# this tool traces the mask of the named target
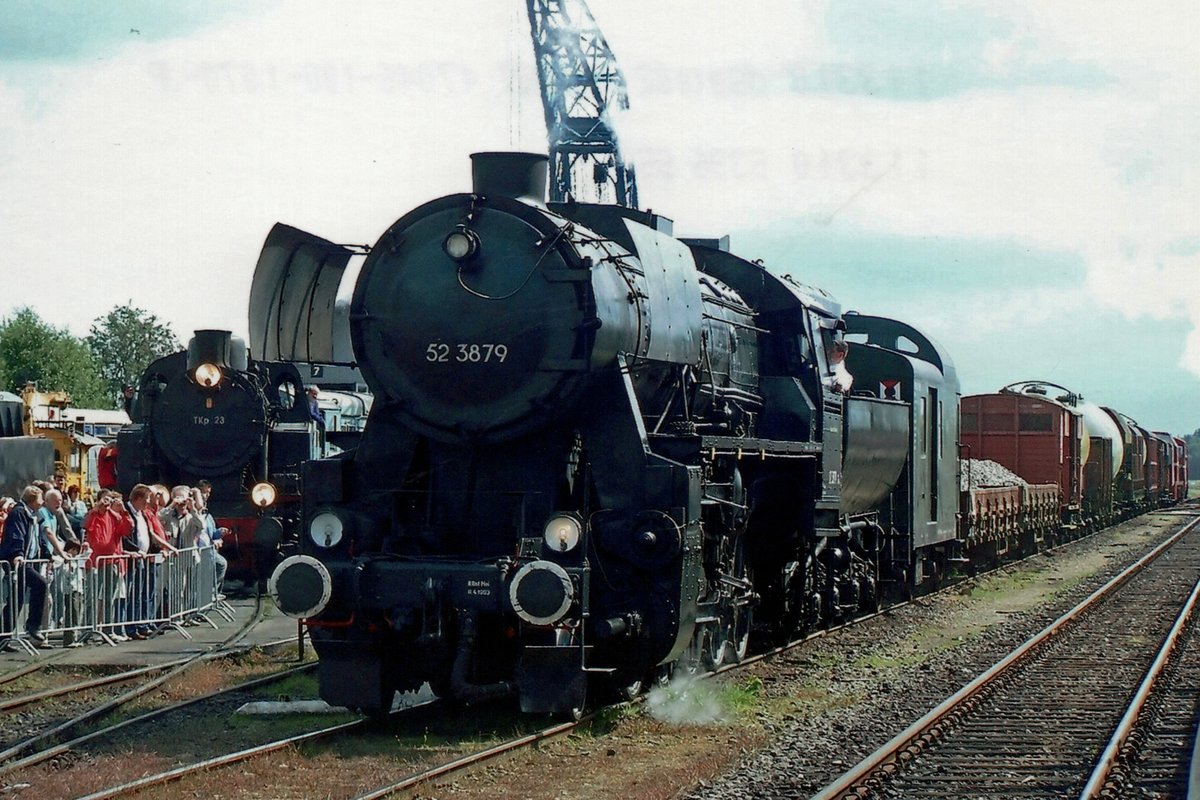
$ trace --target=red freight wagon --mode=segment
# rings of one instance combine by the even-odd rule
[[[1179,461],[1178,467],[1179,473],[1179,483],[1178,494],[1176,501],[1181,502],[1188,497],[1188,482],[1189,456],[1187,442],[1183,438],[1177,437],[1173,437],[1178,449]]]
[[[1182,440],[1169,433],[1156,430],[1153,435],[1163,443],[1163,450],[1166,455],[1166,463],[1162,470],[1162,480],[1161,495],[1165,503],[1177,503],[1184,498],[1186,491],[1186,467],[1185,448]]]
[[[970,458],[995,460],[1031,484],[1056,484],[1059,488],[1063,522],[1070,524],[1078,524],[1082,505],[1084,450],[1084,428],[1081,414],[1051,398],[1004,392],[963,397],[961,403],[961,439]]]
[[[1145,466],[1146,492],[1151,507],[1158,506],[1164,486],[1163,470],[1167,460],[1167,455],[1164,442],[1147,429],[1139,428],[1146,442],[1146,462]]]

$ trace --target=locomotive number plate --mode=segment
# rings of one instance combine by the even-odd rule
[[[195,415],[193,417],[193,424],[201,426],[216,425],[224,425],[226,422],[226,418],[222,415],[207,416]]]
[[[436,363],[448,363],[452,361],[460,363],[473,363],[504,362],[508,354],[508,347],[504,344],[482,343],[460,343],[454,346],[444,343],[429,343],[427,348],[425,356],[427,362]]]

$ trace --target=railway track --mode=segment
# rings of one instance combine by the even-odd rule
[[[1187,681],[1197,681],[1182,665],[1194,658],[1191,625],[1200,568],[1200,520],[1195,520],[815,796],[821,800],[848,797],[1098,797],[1135,784],[1141,774],[1145,788],[1165,789],[1167,798],[1186,796],[1186,782],[1177,765],[1189,761],[1192,736],[1176,741],[1195,721],[1187,710]],[[1156,679],[1172,663],[1183,682]],[[1167,711],[1154,735],[1156,715],[1139,713],[1155,706]],[[1171,685],[1180,687],[1172,701]]]
[[[101,800],[123,796],[184,779],[192,775],[210,770],[248,762],[296,745],[329,740],[363,731],[370,723],[364,719],[332,725],[210,758],[195,761],[86,795],[85,800]],[[494,758],[569,733],[590,722],[596,715],[590,714],[577,721],[557,722],[533,731],[510,737],[501,742],[418,769],[356,796],[356,800],[374,800],[396,794],[467,769]],[[814,631],[794,641],[747,657],[740,662],[727,664],[709,675],[724,674],[779,655],[807,643],[877,616],[891,612],[910,603],[905,601],[835,626]],[[948,585],[939,591],[951,590],[1012,565],[1013,561],[1005,563]],[[1068,546],[1078,540],[1073,540],[1051,549]]]
[[[180,659],[163,664],[147,666],[67,684],[36,692],[11,696],[0,699],[0,714],[55,698],[76,695],[93,689],[130,682],[147,675],[155,674],[187,662],[189,659]]]
[[[373,720],[363,718],[320,728],[300,734],[282,738],[215,757],[196,761],[84,795],[78,800],[107,800],[128,795],[179,780],[209,770],[248,762],[294,746],[325,740],[361,731],[373,724]],[[499,743],[414,771],[384,785],[356,796],[358,800],[376,800],[423,784],[431,780],[458,772],[496,757],[567,733],[590,721],[594,715],[588,715],[577,721],[561,722],[548,725],[540,729],[513,737]],[[408,713],[441,705],[441,700],[430,700],[392,712],[393,719]]]
[[[103,740],[124,729],[156,720],[175,712],[230,694],[249,691],[312,670],[315,665],[310,663],[278,671],[195,697],[175,702],[105,726],[4,765],[0,769],[0,775],[10,774],[39,764],[95,741]]]
[[[106,715],[145,695],[196,665],[241,652],[249,648],[238,648],[238,644],[262,618],[264,611],[263,597],[257,598],[254,614],[241,626],[213,649],[163,666],[155,677],[126,692],[89,707],[66,720],[55,719],[46,727],[29,736],[6,741],[4,749],[0,751],[0,776],[13,769],[12,760],[29,756],[38,757],[42,751],[52,749],[56,742],[71,735],[85,725]],[[8,701],[26,706],[64,695],[57,691],[23,698],[14,698]],[[136,677],[128,674],[113,676],[118,681],[131,681],[156,671],[148,669],[137,671]],[[93,682],[89,689],[115,682],[111,681]]]
[[[461,758],[454,759],[387,784],[369,792],[356,796],[354,800],[376,800],[409,790],[433,780],[465,770],[495,757],[569,733],[588,723],[595,715],[589,714],[577,722],[568,722],[547,726],[536,733],[517,737]],[[750,655],[738,662],[725,664],[712,672],[697,676],[703,679],[737,671],[756,663],[776,657],[805,644],[909,605],[912,599],[892,604],[875,612],[862,615],[843,623],[814,631],[791,642]],[[931,594],[958,589],[965,584],[975,582],[1017,562],[1007,561],[942,587]],[[1039,552],[1046,554],[1082,540],[1073,539]],[[632,702],[643,702],[646,696],[642,695]]]
[[[1200,633],[1197,629],[1196,606],[1200,591],[1198,583],[1163,645],[1081,795],[1088,798],[1121,796],[1160,800],[1180,798],[1200,798],[1200,775],[1195,772],[1200,765],[1195,749],[1197,742],[1197,712],[1200,705]]]

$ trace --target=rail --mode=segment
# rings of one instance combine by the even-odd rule
[[[1080,795],[1080,800],[1095,800],[1105,795],[1112,773],[1117,766],[1121,752],[1142,712],[1156,683],[1163,674],[1169,660],[1188,625],[1200,593],[1200,581],[1197,581],[1183,608],[1165,639],[1153,662],[1119,723]]]
[[[1001,675],[1063,630],[1085,611],[1136,575],[1159,556],[1200,525],[1200,519],[1195,519],[1105,584],[1007,656],[970,682],[815,795],[812,800],[833,800],[837,798],[859,796],[855,791],[871,786],[883,776],[899,770],[901,764],[909,760],[939,738],[944,727],[949,724]]]

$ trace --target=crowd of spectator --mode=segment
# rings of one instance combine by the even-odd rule
[[[227,529],[218,527],[207,507],[211,486],[203,480],[196,487],[137,484],[127,498],[112,490],[99,490],[91,507],[81,499],[78,486],[65,487],[65,475],[56,475],[48,481],[37,481],[23,490],[19,498],[0,497],[0,637],[0,651],[16,647],[11,638],[22,610],[27,608],[24,634],[36,648],[55,647],[43,632],[44,627],[63,631],[63,647],[79,647],[82,643],[75,634],[79,623],[85,577],[102,584],[103,634],[114,642],[145,638],[163,630],[153,624],[163,603],[163,587],[155,585],[156,567],[166,555],[193,548],[213,559],[216,598],[220,600],[227,563],[219,551]]]

